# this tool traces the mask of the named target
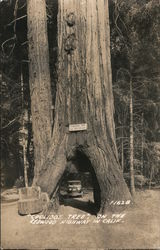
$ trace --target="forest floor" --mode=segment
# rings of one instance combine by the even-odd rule
[[[56,224],[36,224],[38,220],[30,220],[37,217],[23,216],[18,215],[17,208],[17,202],[6,203],[2,203],[1,208],[1,248],[4,249],[91,249],[102,249],[106,248],[115,249],[160,249],[160,194],[160,190],[145,190],[141,191],[137,191],[134,205],[121,214],[123,218],[119,223],[109,223],[114,221],[102,217],[97,224],[97,217],[88,213],[88,200],[92,198],[90,193],[85,195],[84,198],[76,199],[69,199],[65,201],[63,205],[61,205],[58,214],[60,218],[56,220],[51,211],[49,216],[52,216],[52,222]],[[87,224],[69,224],[74,222],[80,221]],[[75,216],[76,215],[83,216],[80,218]],[[112,216],[117,216],[117,214]],[[66,222],[65,220],[69,218]]]

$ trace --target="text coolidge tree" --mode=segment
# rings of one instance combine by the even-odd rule
[[[120,169],[117,154],[117,150],[115,142],[114,119],[113,115],[114,111],[114,107],[112,89],[111,66],[110,61],[110,38],[108,4],[108,0],[83,0],[79,1],[75,0],[59,0],[58,17],[58,62],[59,66],[55,110],[55,115],[53,132],[49,147],[43,164],[35,164],[36,182],[40,187],[50,195],[57,190],[57,186],[66,168],[67,161],[71,161],[79,152],[87,157],[91,164],[95,182],[94,191],[94,196],[95,202],[99,207],[100,213],[105,213],[111,200],[126,200],[130,199],[130,194],[123,178],[123,175]],[[46,98],[49,88],[50,81],[45,81],[46,87],[41,91],[37,91],[38,98],[43,102]],[[84,130],[78,131],[70,131],[69,127],[75,124],[85,124]],[[31,34],[29,36],[29,43],[32,48],[28,51],[31,59],[36,45],[31,38]],[[34,96],[31,96],[32,106],[32,116],[34,122],[34,115],[39,114],[34,112]],[[44,50],[39,49],[38,54],[38,59],[45,57]],[[41,126],[40,119],[44,119],[42,115],[38,118],[39,122],[36,126]],[[40,128],[33,126],[33,134]],[[30,81],[33,74],[31,66],[30,68]],[[46,112],[45,116],[49,118],[50,112]],[[28,32],[32,33],[34,31],[28,27]],[[39,146],[37,142],[34,146],[35,150]],[[39,5],[39,1],[34,0],[35,4]],[[32,11],[32,19],[35,16]],[[50,105],[47,100],[46,105]],[[42,145],[40,140],[39,144]]]

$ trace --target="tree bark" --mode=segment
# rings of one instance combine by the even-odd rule
[[[51,97],[51,86],[50,82],[49,61],[48,39],[47,36],[47,26],[46,9],[45,0],[27,0],[27,7],[28,36],[29,48],[29,78],[30,90],[31,102],[32,124],[33,130],[34,152],[35,167],[34,176],[34,180],[38,179],[39,172],[45,160],[50,144],[51,137],[52,133],[52,112],[51,108],[52,104]]]
[[[57,94],[56,93],[55,119],[52,139],[50,148],[45,162],[41,168],[37,182],[41,187],[43,191],[47,191],[49,195],[54,193],[61,178],[65,170],[67,161],[72,160],[76,155],[77,151],[83,152],[90,161],[99,185],[100,191],[100,212],[104,214],[112,200],[127,200],[131,198],[121,170],[119,165],[115,140],[115,136],[114,119],[113,115],[114,111],[114,106],[112,90],[111,65],[110,60],[110,37],[108,7],[108,1],[104,0],[99,1],[95,0],[87,0],[83,1],[71,0],[59,0],[58,29],[59,64]],[[69,132],[69,124],[82,124],[87,123],[87,130]],[[95,188],[95,203],[99,202],[96,192],[98,189]]]

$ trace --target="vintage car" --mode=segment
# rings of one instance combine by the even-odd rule
[[[81,182],[80,180],[69,180],[67,183],[67,195],[69,196],[76,197],[74,196],[79,196],[83,197],[83,194]]]

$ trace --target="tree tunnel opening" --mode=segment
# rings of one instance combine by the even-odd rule
[[[73,207],[87,212],[91,214],[97,214],[100,208],[101,202],[101,193],[99,184],[93,167],[90,161],[83,151],[77,149],[74,155],[67,163],[66,169],[61,180],[60,189],[60,199],[62,204],[64,205]],[[82,196],[76,195],[69,193],[69,187],[70,183],[76,184],[77,181],[81,183],[82,190],[83,194]]]

